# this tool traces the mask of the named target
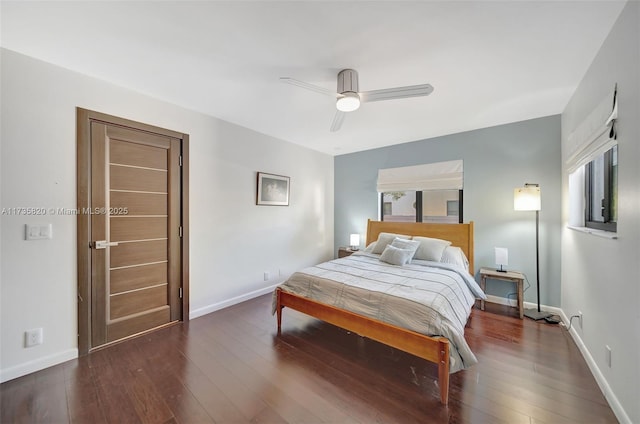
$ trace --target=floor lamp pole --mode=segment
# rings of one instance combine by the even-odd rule
[[[536,280],[537,302],[537,309],[525,309],[524,315],[533,320],[538,320],[546,318],[552,315],[552,314],[541,310],[540,305],[540,289],[539,266],[539,210],[536,210]]]
[[[541,312],[540,305],[540,288],[539,265],[539,210],[535,210],[536,216],[536,274],[537,296],[537,312],[539,313]]]

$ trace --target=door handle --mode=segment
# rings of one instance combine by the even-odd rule
[[[108,247],[113,247],[118,246],[118,242],[107,242],[106,240],[103,240],[99,241],[95,241],[94,244],[94,248],[97,249],[104,249]]]

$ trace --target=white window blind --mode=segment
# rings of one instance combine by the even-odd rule
[[[434,190],[463,189],[463,160],[454,160],[452,161],[440,162],[428,164],[396,168],[380,169],[378,172],[377,191],[381,193],[386,192],[416,190],[414,191],[427,190]]]
[[[569,212],[568,225],[572,227],[584,227],[585,223],[585,214],[584,210],[585,206],[585,177],[584,168],[582,165],[569,175]]]
[[[569,135],[567,143],[568,155],[565,164],[567,171],[571,173],[580,167],[591,161],[617,144],[615,132],[615,124],[618,114],[618,104],[615,89],[611,94],[606,96],[580,125]]]

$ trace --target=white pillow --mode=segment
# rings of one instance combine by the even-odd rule
[[[423,260],[440,262],[444,251],[447,246],[451,245],[450,241],[426,237],[416,236],[412,239],[421,243],[414,256],[415,259]]]
[[[409,249],[403,249],[397,248],[389,244],[385,248],[381,255],[379,260],[390,264],[402,266],[409,262],[410,259],[414,252]]]
[[[441,260],[442,263],[453,264],[459,266],[468,271],[469,267],[469,263],[467,258],[461,248],[453,246],[447,246],[444,250]]]
[[[396,237],[404,239],[409,239],[412,237],[405,235],[390,233],[381,232],[378,237],[375,247],[371,253],[376,254],[382,254],[386,246],[393,242]]]
[[[412,240],[396,237],[390,245],[391,246],[401,249],[406,249],[412,251],[411,256],[408,261],[408,263],[411,263],[411,260],[415,254],[421,242]]]
[[[364,252],[368,253],[372,253],[374,248],[375,248],[376,244],[375,240],[374,242],[370,243],[364,250]]]

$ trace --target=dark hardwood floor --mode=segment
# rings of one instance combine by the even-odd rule
[[[449,406],[440,405],[435,365],[287,309],[283,315],[283,333],[277,337],[275,319],[271,314],[271,298],[269,294],[238,305],[101,350],[83,357],[0,385],[2,423],[401,423],[616,423],[616,419],[567,331],[557,325],[518,319],[515,310],[504,306],[488,304],[485,312],[475,309],[465,335],[480,362],[470,369],[452,375]]]

